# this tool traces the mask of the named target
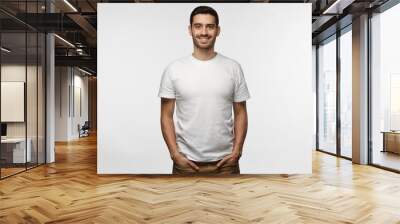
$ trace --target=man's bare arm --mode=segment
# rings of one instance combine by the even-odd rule
[[[218,161],[217,167],[220,167],[227,162],[237,162],[240,158],[242,154],[242,150],[245,139],[247,132],[248,121],[247,116],[246,101],[242,101],[244,102],[234,102],[233,104],[234,116],[234,131],[235,137],[234,142],[233,149],[231,154],[225,157],[219,162]]]
[[[175,129],[174,125],[173,116],[175,105],[175,99],[161,98],[161,115],[160,119],[162,132],[165,143],[166,143],[171,156],[171,159],[177,152],[178,154],[178,147],[176,141]]]
[[[243,145],[246,137],[248,124],[248,119],[246,105],[246,101],[242,101],[244,102],[234,102],[233,104],[234,116],[234,132],[235,136],[233,150],[233,154],[238,154],[240,158],[242,153]]]
[[[181,166],[189,166],[198,172],[199,168],[196,164],[189,160],[183,155],[179,152],[177,143],[176,142],[176,137],[173,116],[175,105],[175,99],[161,98],[161,117],[160,119],[162,132],[164,140],[166,143],[172,160]]]

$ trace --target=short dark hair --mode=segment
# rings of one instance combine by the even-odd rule
[[[190,25],[192,25],[193,21],[193,17],[198,14],[209,14],[213,16],[214,16],[217,27],[219,24],[219,20],[217,12],[212,8],[208,6],[198,6],[191,12],[190,19]]]

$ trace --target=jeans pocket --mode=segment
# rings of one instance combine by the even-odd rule
[[[239,162],[237,161],[235,162],[231,163],[233,162],[226,162],[221,166],[224,167],[234,167],[239,166]]]
[[[173,167],[179,170],[193,170],[192,167],[188,166],[190,165],[184,166],[182,166],[176,163],[173,163]]]

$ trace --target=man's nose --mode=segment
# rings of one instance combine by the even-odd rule
[[[201,34],[204,35],[208,33],[205,31],[207,31],[205,27],[204,26],[201,30]]]

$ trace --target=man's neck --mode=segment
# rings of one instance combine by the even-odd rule
[[[206,49],[200,49],[195,47],[194,50],[194,52],[192,54],[194,57],[200,60],[207,60],[211,59],[216,56],[217,53],[214,50],[214,48]]]

